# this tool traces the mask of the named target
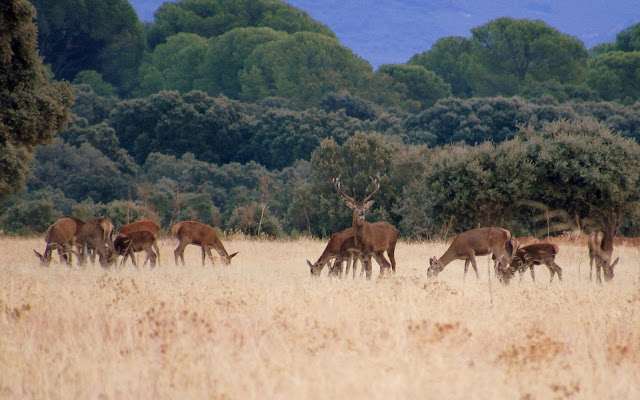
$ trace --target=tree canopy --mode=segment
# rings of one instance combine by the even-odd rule
[[[155,12],[155,22],[150,28],[148,34],[148,44],[152,49],[159,44],[165,42],[167,38],[181,32],[188,33],[193,33],[205,38],[216,37],[236,28],[249,27],[266,27],[291,34],[304,31],[317,33],[335,38],[334,33],[326,26],[314,20],[306,13],[282,1],[254,0],[182,0],[177,2],[166,2]]]
[[[145,43],[143,28],[134,9],[127,0],[31,0],[37,11],[38,39],[40,53],[44,58],[44,62],[50,65],[56,79],[72,81],[81,70],[92,70],[100,72],[104,79],[125,93],[133,89],[137,82],[138,67],[142,59]]]
[[[68,84],[53,81],[37,54],[37,32],[34,24],[35,10],[27,0],[9,0],[0,4],[0,200],[22,188],[28,165],[29,156],[33,147],[50,142],[57,132],[65,127],[69,118],[69,107],[72,102],[72,93]]]

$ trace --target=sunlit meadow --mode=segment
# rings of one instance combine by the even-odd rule
[[[613,282],[601,286],[589,280],[589,262],[584,239],[561,242],[557,263],[563,268],[564,282],[551,282],[545,266],[536,267],[536,284],[527,273],[521,283],[516,275],[510,286],[501,286],[489,272],[487,256],[479,258],[480,280],[472,272],[463,280],[463,261],[454,261],[432,282],[425,277],[429,257],[445,252],[448,243],[399,243],[396,252],[398,267],[395,277],[377,280],[378,267],[374,262],[374,279],[335,279],[311,277],[305,259],[315,261],[327,243],[319,240],[269,241],[229,238],[224,242],[229,252],[240,251],[230,266],[201,264],[199,247],[186,247],[187,266],[174,265],[173,250],[178,243],[170,238],[161,240],[161,265],[152,270],[128,265],[105,270],[96,265],[67,267],[56,260],[48,268],[40,267],[32,249],[44,250],[44,239],[0,239],[0,399],[76,399],[172,398],[287,399],[413,398],[485,399],[640,398],[640,261],[637,247],[629,244],[616,246],[613,257],[621,256]]]

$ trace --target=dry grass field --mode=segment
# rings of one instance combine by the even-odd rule
[[[224,241],[228,251],[241,251],[230,265],[200,266],[200,248],[186,247],[187,266],[173,265],[174,239],[161,241],[161,265],[155,269],[126,267],[104,270],[97,266],[70,268],[56,261],[48,268],[40,267],[31,249],[44,250],[44,240],[0,238],[0,399],[79,399],[178,398],[195,399],[394,399],[435,398],[458,399],[640,399],[640,260],[637,247],[619,244],[613,254],[620,257],[614,281],[602,286],[590,282],[586,244],[562,242],[557,260],[564,272],[564,281],[549,283],[547,268],[538,265],[535,285],[528,273],[520,284],[517,275],[510,286],[501,286],[488,272],[487,256],[479,258],[480,280],[471,272],[463,281],[463,261],[454,261],[433,281],[426,280],[428,257],[444,253],[447,243],[399,243],[396,252],[399,267],[396,276],[378,281],[376,263],[373,280],[351,279],[335,280],[310,278],[305,259],[315,260],[326,246],[324,241],[306,240],[287,242],[255,241],[239,238]]]

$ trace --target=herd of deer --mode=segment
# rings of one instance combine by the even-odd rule
[[[390,268],[395,274],[396,266],[394,255],[399,230],[387,222],[368,223],[365,219],[365,212],[375,203],[370,199],[381,188],[378,179],[371,178],[376,188],[360,202],[341,191],[340,178],[333,179],[335,187],[353,213],[351,227],[332,235],[324,251],[315,263],[307,262],[310,268],[311,275],[319,276],[324,266],[329,265],[329,276],[341,277],[343,273],[343,264],[346,260],[346,275],[353,264],[353,278],[356,274],[356,260],[362,264],[361,274],[366,271],[367,280],[372,276],[371,256],[380,264],[380,277],[390,274]],[[432,257],[426,275],[434,279],[448,264],[455,260],[465,260],[464,273],[465,278],[470,264],[479,278],[475,256],[491,255],[495,261],[494,268],[495,274],[503,284],[508,284],[518,270],[521,279],[528,268],[535,282],[535,265],[545,264],[550,272],[550,278],[552,282],[556,273],[562,281],[562,268],[554,261],[559,250],[557,244],[545,243],[536,243],[521,247],[517,239],[513,238],[508,230],[496,227],[485,227],[466,231],[454,237],[450,246],[440,258]],[[601,283],[601,269],[606,282],[614,277],[614,268],[618,261],[611,262],[613,247],[613,238],[610,232],[595,231],[590,234],[588,242],[590,261],[590,279],[592,278],[593,266],[595,261],[597,282]],[[390,262],[384,257],[385,250]]]
[[[152,269],[160,259],[160,251],[157,243],[160,230],[160,226],[152,220],[141,220],[122,226],[116,237],[112,240],[115,228],[113,224],[106,218],[97,218],[87,222],[72,216],[67,216],[58,220],[49,227],[45,236],[46,246],[43,255],[34,250],[37,257],[41,260],[41,264],[46,266],[50,264],[53,251],[57,251],[61,261],[70,266],[72,262],[72,255],[77,254],[79,265],[85,265],[88,257],[93,264],[97,255],[101,267],[105,268],[116,263],[119,256],[123,256],[121,266],[130,258],[133,264],[138,267],[133,253],[145,251],[147,256],[144,262],[143,267],[149,261]],[[213,227],[194,221],[182,221],[173,226],[172,233],[180,242],[174,253],[176,266],[180,257],[184,266],[184,251],[186,246],[190,244],[200,246],[202,250],[202,263],[205,264],[205,254],[214,263],[213,257],[211,253],[212,248],[216,250],[225,264],[229,264],[231,259],[238,253],[228,254]]]
[[[148,254],[143,266],[149,261],[152,269],[160,255],[157,243],[160,226],[151,220],[142,220],[123,226],[113,241],[114,226],[107,218],[97,218],[87,222],[71,216],[60,219],[50,226],[45,237],[47,244],[43,255],[34,250],[43,265],[48,265],[51,261],[53,249],[57,251],[61,260],[71,265],[73,253],[77,255],[82,266],[89,256],[93,264],[97,255],[101,266],[106,267],[117,262],[118,256],[123,256],[122,266],[128,257],[137,268],[134,253],[144,251]],[[329,276],[341,277],[343,273],[343,263],[346,262],[346,275],[353,268],[353,277],[356,277],[356,262],[361,261],[361,276],[365,273],[368,280],[372,276],[371,257],[380,265],[380,276],[384,277],[396,271],[395,249],[399,231],[392,225],[386,222],[369,223],[365,219],[365,213],[374,203],[371,199],[380,189],[379,179],[370,178],[376,188],[361,201],[343,193],[339,177],[334,179],[335,188],[352,212],[352,226],[332,235],[324,251],[315,264],[307,260],[312,276],[319,276],[325,266],[329,265]],[[557,244],[537,243],[521,247],[508,230],[496,227],[483,227],[464,232],[454,237],[450,246],[440,258],[432,257],[427,272],[427,277],[436,277],[453,260],[465,260],[464,273],[465,278],[470,264],[479,278],[476,256],[491,255],[495,261],[494,268],[495,274],[503,284],[508,284],[517,270],[521,279],[528,268],[535,282],[535,265],[545,264],[550,272],[550,281],[557,274],[562,281],[562,269],[554,262],[559,250]],[[210,249],[216,249],[224,263],[228,264],[237,253],[228,254],[213,227],[194,221],[182,221],[173,226],[172,233],[180,242],[174,252],[175,264],[180,258],[184,266],[184,249],[189,244],[200,246],[202,251],[202,265],[207,255],[213,264],[215,262]],[[613,238],[610,232],[595,231],[590,234],[588,242],[591,280],[595,260],[597,282],[601,283],[601,269],[606,282],[612,279],[618,259],[612,262]],[[384,256],[385,251],[389,261]]]

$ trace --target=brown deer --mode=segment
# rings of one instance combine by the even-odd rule
[[[82,227],[84,226],[85,222],[75,217],[67,216],[58,220],[48,228],[45,238],[47,244],[44,253],[41,254],[34,249],[34,252],[41,262],[42,266],[49,266],[52,256],[52,251],[57,250],[61,262],[65,261],[68,266],[71,266],[72,260],[72,253],[77,253],[79,260],[79,264],[83,261],[81,255],[83,243]],[[76,251],[71,250],[75,245]]]
[[[333,266],[330,269],[329,276],[342,276],[342,262],[347,261],[347,275],[352,262],[354,263],[354,278],[356,269],[354,257],[358,254],[355,244],[353,232],[353,228],[348,228],[342,231],[332,234],[331,238],[317,262],[313,264],[308,260],[307,261],[312,276],[319,276],[325,265],[329,263],[333,259],[335,259]]]
[[[396,268],[396,262],[394,257],[395,247],[397,242],[398,230],[392,225],[386,222],[382,222],[370,223],[365,220],[365,213],[374,203],[371,199],[373,195],[379,191],[380,187],[378,179],[370,178],[375,186],[374,191],[365,197],[362,201],[358,202],[355,198],[349,196],[341,190],[340,181],[340,177],[333,179],[337,191],[344,199],[346,205],[353,211],[352,220],[352,226],[354,234],[354,240],[356,249],[360,252],[361,261],[365,260],[363,265],[366,272],[367,279],[371,278],[371,256],[380,264],[380,276],[382,277],[388,274],[390,268],[395,274]],[[390,262],[383,256],[386,250]]]
[[[590,262],[590,280],[592,280],[593,263],[595,259],[597,282],[601,284],[602,282],[600,270],[602,269],[605,281],[607,282],[614,278],[614,269],[619,260],[619,256],[612,264],[611,261],[613,250],[613,234],[607,230],[605,231],[595,231],[591,232],[588,239],[588,243]]]
[[[84,243],[82,252],[83,264],[85,263],[88,256],[91,260],[94,265],[97,253],[100,265],[104,268],[115,262],[114,247],[113,249],[112,237],[115,227],[109,219],[103,217],[90,220],[82,228]]]
[[[427,271],[427,277],[437,277],[440,272],[451,262],[455,260],[465,260],[464,273],[465,279],[469,266],[470,262],[478,279],[479,277],[475,256],[481,256],[491,254],[500,265],[500,267],[505,268],[511,255],[512,251],[511,235],[509,231],[505,229],[494,227],[485,227],[471,230],[461,233],[453,238],[452,243],[443,255],[438,259],[434,257],[430,259],[430,265]]]
[[[133,232],[146,230],[154,234],[156,239],[153,243],[153,247],[157,256],[158,263],[160,264],[160,252],[158,247],[157,240],[159,237],[160,225],[152,220],[144,219],[122,226],[119,233],[127,235]]]
[[[154,233],[146,230],[138,230],[127,234],[119,233],[116,237],[113,243],[115,254],[124,256],[121,266],[124,266],[128,256],[137,269],[137,264],[134,255],[135,252],[146,251],[147,256],[143,264],[143,268],[150,259],[150,267],[154,269],[157,256],[153,251],[153,247],[157,247],[156,243],[157,237]]]
[[[205,251],[213,265],[215,262],[211,252],[211,248],[214,248],[219,254],[224,264],[230,264],[231,259],[239,252],[229,255],[225,249],[214,228],[210,226],[194,221],[181,221],[172,228],[173,235],[178,238],[179,244],[174,252],[175,262],[177,266],[179,257],[182,261],[183,265],[185,264],[184,257],[184,250],[187,245],[192,244],[202,247],[202,265],[205,266]]]
[[[500,270],[498,276],[502,283],[507,285],[517,270],[520,275],[520,281],[522,281],[523,275],[528,267],[531,273],[532,279],[535,283],[535,265],[545,264],[550,272],[550,281],[552,282],[556,272],[560,281],[562,280],[562,270],[554,260],[559,251],[558,245],[549,243],[537,243],[525,246],[516,250],[515,255],[511,258],[509,266]]]

